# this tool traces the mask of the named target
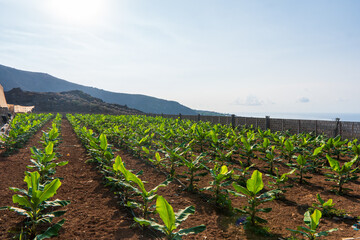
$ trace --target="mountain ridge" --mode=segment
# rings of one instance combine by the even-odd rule
[[[0,66],[0,83],[3,87],[5,91],[9,91],[14,88],[20,88],[24,91],[39,92],[62,92],[74,90],[79,90],[92,96],[93,97],[98,98],[108,103],[123,105],[139,110],[146,113],[168,114],[172,114],[197,115],[196,111],[175,101],[167,100],[140,94],[119,93],[108,91],[101,89],[82,85],[70,82],[66,80],[55,77],[47,73],[35,72],[27,71],[1,65]]]
[[[102,100],[91,96],[79,90],[74,90],[63,92],[36,92],[24,91],[19,88],[14,88],[11,90],[4,93],[9,104],[28,106],[35,106],[34,112],[52,112],[75,113],[105,114],[121,115],[124,114],[143,114],[142,112],[122,105],[106,103]]]

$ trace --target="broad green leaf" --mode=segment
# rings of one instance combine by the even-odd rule
[[[176,223],[175,225],[176,227],[181,224],[181,222],[185,221],[188,217],[189,215],[194,214],[195,210],[195,207],[193,206],[190,206],[186,207],[187,208],[181,210],[176,213],[175,212]]]
[[[246,195],[247,196],[251,196],[252,194],[248,191],[250,190],[248,190],[242,186],[237,184],[238,183],[233,182],[233,184],[232,184],[234,188],[237,192],[240,192]]]
[[[161,196],[158,196],[156,203],[156,211],[159,213],[160,217],[163,221],[169,232],[171,232],[176,229],[175,220],[175,214],[172,207],[166,200],[166,199]]]
[[[31,217],[31,212],[28,211],[24,209],[15,207],[5,207],[4,209],[6,208],[19,214],[20,215],[26,216],[27,217]],[[0,209],[0,210],[4,210],[2,209]]]
[[[131,181],[132,181],[137,184],[140,188],[142,192],[143,193],[147,194],[147,192],[145,188],[144,184],[141,179],[140,179],[134,174],[130,172],[128,172],[130,182]]]
[[[316,229],[318,226],[320,219],[322,215],[321,211],[320,211],[317,209],[316,208],[314,212],[311,216],[311,224],[310,228],[313,230],[317,230]]]
[[[305,212],[304,217],[304,221],[305,225],[308,225],[306,226],[311,227],[311,222],[310,211],[306,211],[308,212]]]
[[[15,194],[15,195],[12,196],[13,203],[18,203],[19,205],[31,208],[32,207],[30,202],[29,202],[28,198],[20,195]]]
[[[296,160],[299,165],[301,166],[305,166],[306,162],[306,160],[302,155],[298,155],[297,160]]]
[[[255,195],[264,188],[262,177],[262,173],[257,170],[256,169],[253,173],[251,178],[247,180],[247,189],[252,193]]]
[[[56,194],[56,190],[61,186],[61,183],[59,179],[55,179],[50,183],[45,185],[44,190],[45,191],[42,191],[40,196],[39,197],[39,202],[37,203],[40,203],[50,198],[54,195]]]
[[[325,231],[320,232],[315,234],[316,237],[327,236],[329,235],[327,234],[338,230],[338,228],[335,228]]]
[[[113,165],[113,169],[116,173],[116,171],[121,171],[121,167],[120,165],[122,164],[122,160],[120,156],[117,156],[115,159],[115,163]]]
[[[322,152],[323,148],[324,147],[319,147],[315,149],[313,153],[313,156],[317,156],[318,154]]]
[[[59,166],[64,166],[68,164],[68,161],[63,161],[56,164]]]
[[[48,228],[45,232],[41,234],[36,236],[34,239],[35,240],[40,240],[53,237],[58,235],[58,232],[63,224],[64,224],[65,220],[66,219],[63,219],[54,225]]]
[[[164,226],[163,226],[159,224],[154,221],[148,220],[141,218],[134,217],[134,221],[135,221],[141,225],[141,226],[145,225],[146,226],[150,226],[156,230],[157,230],[166,234],[166,231],[164,230]]]
[[[339,171],[340,169],[339,162],[336,160],[332,158],[327,154],[326,157],[327,158],[331,168],[335,171]]]
[[[198,226],[185,229],[182,229],[177,232],[178,235],[182,236],[192,234],[197,234],[205,230],[206,228],[206,226],[204,225],[200,225]]]
[[[24,180],[27,184],[29,192],[31,188],[31,192],[30,194],[33,196],[38,197],[38,191],[39,185],[40,175],[37,171],[35,172],[29,173],[25,176]]]
[[[101,134],[99,138],[100,140],[100,147],[102,150],[106,150],[108,145],[107,139],[105,134]]]
[[[157,152],[155,154],[155,158],[157,161],[158,162],[162,161],[161,160],[160,154]]]
[[[325,201],[321,198],[320,194],[315,195],[317,196],[317,198],[321,205],[323,205]]]
[[[224,175],[228,173],[228,169],[226,165],[223,165],[220,170],[220,173],[218,173]]]
[[[49,142],[47,146],[45,147],[45,151],[46,155],[49,155],[53,153],[53,149],[54,145],[53,142]]]
[[[326,203],[323,204],[324,207],[331,206],[333,205],[333,199],[329,199]]]

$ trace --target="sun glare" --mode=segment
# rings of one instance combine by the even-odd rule
[[[93,24],[99,21],[104,9],[104,5],[106,1],[100,0],[49,0],[48,2],[49,6],[52,16],[59,20],[69,24],[82,25]]]

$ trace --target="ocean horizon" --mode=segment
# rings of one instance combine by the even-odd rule
[[[311,120],[322,120],[335,121],[337,117],[338,118],[342,121],[355,122],[360,122],[360,113],[274,113],[255,113],[243,112],[239,112],[234,114],[237,116],[244,117],[250,117],[265,118],[266,116],[270,116],[270,118],[285,119],[290,119]]]

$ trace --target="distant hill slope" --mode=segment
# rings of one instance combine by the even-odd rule
[[[51,92],[35,92],[23,91],[18,87],[4,93],[9,104],[13,104],[27,106],[35,106],[34,112],[56,112],[79,113],[113,114],[117,115],[126,114],[140,114],[143,113],[135,109],[131,109],[125,106],[114,104],[106,103],[100,99],[91,96],[78,90],[57,93]]]
[[[8,91],[14,88],[20,88],[25,91],[40,92],[60,92],[74,90],[80,90],[94,97],[99,98],[108,103],[114,103],[122,105],[126,105],[131,108],[134,108],[146,113],[182,114],[187,115],[197,115],[196,111],[189,108],[174,101],[170,101],[139,94],[116,93],[95,88],[72,83],[52,76],[48,74],[18,70],[16,69],[0,65],[0,84],[4,87],[4,91]]]

